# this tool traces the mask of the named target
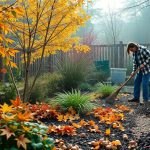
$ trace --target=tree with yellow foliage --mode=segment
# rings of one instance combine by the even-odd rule
[[[82,51],[86,52],[89,51],[89,47],[85,45],[80,45],[80,38],[75,36],[76,31],[85,24],[89,17],[86,13],[83,8],[85,0],[18,0],[17,3],[23,9],[16,8],[17,20],[13,21],[9,19],[7,21],[11,27],[11,29],[13,32],[13,39],[15,39],[15,43],[12,44],[17,49],[21,49],[22,55],[22,60],[24,64],[24,68],[25,72],[24,76],[25,78],[23,98],[24,101],[28,101],[30,97],[31,92],[35,84],[37,78],[39,74],[43,58],[44,57],[49,55],[54,54],[59,50],[66,52],[72,49],[72,48],[78,51]],[[29,88],[29,74],[30,66],[36,59],[40,59],[40,64],[37,71],[33,82]]]
[[[12,71],[12,67],[17,67],[15,63],[12,61],[12,57],[15,57],[15,55],[18,51],[11,47],[10,46],[14,41],[7,35],[12,34],[11,28],[8,22],[8,20],[15,20],[16,14],[18,12],[18,8],[19,10],[21,9],[17,6],[16,5],[17,1],[14,1],[14,2],[10,4],[3,0],[0,4],[0,74],[6,72],[6,69],[1,67],[3,67],[3,65],[1,64],[5,63],[9,68],[10,74],[12,78],[14,86],[16,90],[18,97],[19,95],[19,93],[16,86]],[[3,59],[3,63],[2,61]],[[1,79],[2,81],[2,78]]]

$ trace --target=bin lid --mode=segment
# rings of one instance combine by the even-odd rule
[[[128,69],[126,68],[109,68],[112,70],[117,70],[126,71]]]

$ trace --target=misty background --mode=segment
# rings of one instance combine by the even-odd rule
[[[80,36],[84,39],[83,43],[88,44],[116,44],[120,42],[118,41],[123,41],[125,44],[129,42],[146,43],[150,43],[150,0],[96,0],[91,4],[87,4],[85,8],[86,12],[91,16],[91,19],[87,22],[86,26],[80,29]]]

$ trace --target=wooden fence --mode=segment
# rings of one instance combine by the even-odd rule
[[[98,60],[109,60],[110,68],[126,68],[130,65],[132,65],[132,56],[129,56],[126,51],[126,48],[127,44],[123,44],[121,41],[119,44],[113,45],[91,45],[91,50],[88,54],[89,57],[91,62]],[[43,59],[42,65],[40,73],[51,72],[55,71],[58,63],[63,62],[64,58],[68,59],[67,58],[76,54],[74,51],[70,51],[66,53],[60,51],[55,55],[50,55],[50,56]],[[40,60],[35,60],[37,61],[33,63],[30,68],[30,75],[35,75],[36,72],[38,68]],[[22,55],[18,53],[15,58],[14,61],[19,65],[21,61],[20,59],[20,55]],[[149,48],[150,48],[150,44],[141,44]],[[22,70],[23,69],[22,65],[20,65],[20,69]]]

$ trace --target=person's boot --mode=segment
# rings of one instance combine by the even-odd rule
[[[128,102],[135,102],[139,103],[139,99],[131,98],[133,99],[129,99]]]

